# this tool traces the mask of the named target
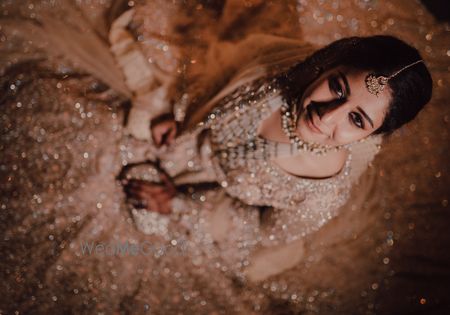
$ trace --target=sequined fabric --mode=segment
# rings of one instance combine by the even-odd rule
[[[208,116],[206,125],[211,125],[211,139],[215,163],[220,183],[226,188],[228,193],[250,204],[264,206],[271,206],[284,209],[294,209],[299,207],[303,201],[314,193],[326,195],[330,188],[338,185],[343,188],[347,185],[346,177],[349,172],[351,156],[350,154],[341,172],[337,175],[325,180],[310,180],[289,174],[269,160],[282,154],[275,150],[283,145],[291,148],[291,145],[267,140],[257,135],[257,129],[263,120],[280,107],[283,102],[282,98],[273,83],[271,84],[266,77],[239,88],[223,100],[224,104]],[[286,155],[295,155],[295,151],[291,149]],[[331,204],[329,208],[336,208]],[[286,189],[280,187],[290,187]]]
[[[0,80],[2,91],[0,98],[0,175],[1,179],[0,222],[0,275],[0,312],[7,314],[374,314],[446,313],[448,307],[448,170],[449,116],[448,105],[448,27],[436,22],[418,2],[406,0],[390,1],[181,1],[35,0],[19,1],[5,0],[0,3]],[[294,38],[303,43],[325,44],[343,36],[388,33],[396,35],[417,46],[432,70],[435,81],[434,99],[413,123],[392,136],[358,184],[354,184],[348,202],[332,220],[306,237],[301,259],[288,269],[256,283],[246,282],[240,273],[251,265],[248,255],[258,250],[255,240],[257,235],[271,236],[270,217],[274,212],[229,197],[225,187],[187,185],[174,201],[174,217],[166,217],[166,224],[141,227],[160,230],[152,235],[142,233],[136,226],[134,215],[125,203],[122,185],[115,179],[125,166],[134,166],[133,175],[156,181],[157,175],[149,161],[165,154],[144,141],[125,134],[124,127],[133,95],[125,83],[122,70],[110,51],[108,36],[111,23],[129,7],[134,7],[146,24],[134,24],[135,39],[157,53],[144,51],[146,58],[163,53],[167,43],[180,44],[188,54],[174,71],[184,77],[173,96],[187,103],[209,99],[224,83],[222,66],[226,60],[221,54],[209,56],[215,63],[204,62],[210,47],[222,42],[224,47],[233,47],[248,34],[262,33]],[[214,169],[205,166],[210,151],[188,151],[200,138],[185,132],[174,149],[180,150],[172,169],[180,184],[216,179]],[[366,167],[356,168],[375,154],[375,149],[352,154],[351,173],[360,175]],[[167,38],[160,30],[166,24],[183,36]],[[279,211],[283,221],[290,223],[291,211]],[[313,209],[327,206],[327,200],[315,199],[321,206],[302,204]],[[292,256],[279,254],[269,241],[270,252],[291,261]],[[214,72],[214,76],[201,76],[204,71]],[[288,248],[292,253],[301,250],[299,246]],[[258,225],[267,229],[252,231]],[[190,84],[197,85],[191,94]]]
[[[192,131],[180,137],[163,154],[157,154],[168,174],[174,178],[176,183],[214,182],[220,184],[229,196],[237,199],[234,203],[248,208],[248,213],[257,211],[256,206],[271,207],[270,214],[271,219],[266,221],[259,236],[256,232],[261,228],[255,213],[252,220],[247,217],[240,218],[241,213],[237,212],[229,217],[234,217],[233,222],[246,222],[247,229],[243,230],[237,227],[233,227],[234,234],[257,243],[261,241],[266,245],[282,245],[300,238],[317,229],[336,215],[339,208],[348,198],[351,184],[349,178],[351,155],[338,175],[324,180],[315,180],[298,177],[284,173],[280,167],[276,167],[269,161],[270,155],[267,141],[256,136],[256,129],[263,119],[279,107],[282,100],[276,89],[272,88],[268,79],[264,78],[240,87],[220,102],[212,113]],[[158,233],[164,236],[168,233],[167,229],[158,230],[167,225],[169,220],[166,216],[133,209],[137,223],[141,230],[146,234]],[[152,181],[159,181],[157,174],[154,178],[143,176],[149,173],[146,168],[133,168],[133,174],[129,173],[129,177],[136,177]],[[192,205],[185,205],[175,200],[177,216],[182,215],[187,218]],[[201,143],[198,135],[205,135],[206,130],[206,137]],[[191,219],[190,230],[196,220]],[[249,236],[240,233],[250,232]],[[197,208],[201,211],[202,207],[198,204]],[[155,169],[150,168],[155,175]],[[233,248],[232,241],[229,248]]]

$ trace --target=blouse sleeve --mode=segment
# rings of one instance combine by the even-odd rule
[[[176,69],[173,65],[163,68],[157,61],[149,62],[142,50],[140,45],[128,28],[132,22],[135,12],[134,8],[125,12],[117,19],[113,23],[110,31],[109,38],[111,46],[111,50],[118,64],[122,71],[126,84],[132,93],[132,107],[129,114],[126,131],[139,139],[147,140],[151,140],[150,129],[150,123],[152,119],[166,113],[172,113],[172,105],[170,104],[169,89],[174,83],[177,76]],[[171,61],[176,63],[175,57]],[[171,47],[171,49],[176,49],[176,47]]]
[[[333,185],[329,185],[322,190],[317,190],[306,195],[306,199],[294,208],[277,208],[271,207],[263,208],[260,224],[260,247],[250,255],[250,264],[245,272],[249,280],[257,282],[292,268],[304,258],[304,241],[306,236],[318,230],[333,218],[337,216],[341,208],[346,204],[350,197],[352,185],[359,181],[363,173],[369,166],[380,149],[380,145],[382,140],[381,136],[373,136],[364,141],[351,146],[351,160],[350,169],[345,180]]]
[[[305,236],[320,229],[326,223],[337,215],[341,206],[348,200],[350,189],[344,185],[336,189],[330,189],[325,193],[320,194],[308,195],[306,199],[294,209],[290,208],[284,209],[271,207],[263,209],[260,225],[260,247],[251,254],[250,259],[250,264],[246,271],[247,276],[252,281],[259,281],[293,267],[303,258]]]

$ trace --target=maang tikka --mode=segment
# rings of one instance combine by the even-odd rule
[[[375,74],[371,73],[368,74],[365,79],[366,87],[368,91],[372,94],[376,95],[376,96],[383,91],[389,80],[397,75],[406,69],[418,63],[423,62],[423,60],[419,60],[417,61],[412,63],[395,72],[395,73],[387,77],[383,76],[375,76]]]

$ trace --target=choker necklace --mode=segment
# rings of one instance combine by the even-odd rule
[[[312,153],[316,155],[324,155],[331,151],[337,151],[341,150],[344,146],[332,146],[306,142],[302,140],[295,134],[296,124],[297,119],[294,118],[287,104],[283,103],[281,106],[281,114],[282,127],[281,125],[283,131],[289,139],[291,143],[295,146],[298,151],[302,152],[306,151]]]

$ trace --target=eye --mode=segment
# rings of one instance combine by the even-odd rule
[[[365,125],[364,126],[364,121],[362,117],[359,113],[356,112],[352,112],[349,114],[351,122],[356,126],[361,129],[364,129]]]
[[[339,100],[340,99],[346,98],[345,93],[337,77],[338,76],[331,76],[328,81],[330,91],[334,93],[338,96]]]

